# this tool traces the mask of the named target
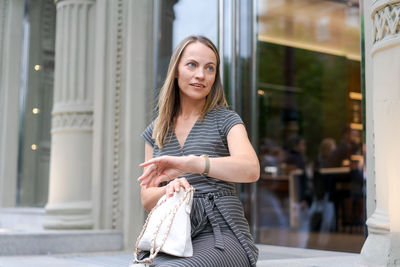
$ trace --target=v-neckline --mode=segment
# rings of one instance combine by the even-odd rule
[[[175,129],[173,129],[173,134],[178,144],[180,150],[183,150],[193,130],[197,124],[199,120],[199,118],[197,118],[195,122],[192,126],[184,141],[182,145],[181,144],[179,140],[177,135],[176,134]]]

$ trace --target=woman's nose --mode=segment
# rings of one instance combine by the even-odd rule
[[[198,68],[196,71],[195,76],[198,78],[204,78],[204,70],[202,68]]]

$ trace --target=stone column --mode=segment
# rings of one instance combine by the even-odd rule
[[[363,247],[361,254],[365,264],[373,266],[398,266],[400,262],[400,210],[399,206],[400,198],[398,191],[400,187],[400,167],[398,154],[400,150],[400,54],[400,0],[377,0],[371,5],[370,16],[364,19],[372,21],[372,38],[364,42],[372,42],[371,54],[372,64],[373,125],[375,152],[376,196],[376,209],[367,222],[369,235]]]
[[[56,36],[56,57],[54,89],[54,101],[52,115],[52,133],[50,167],[49,199],[46,208],[46,220],[43,226],[48,229],[89,229],[93,227],[92,208],[92,154],[93,100],[93,79],[92,70],[94,38],[95,0],[60,0],[56,1],[57,9]]]
[[[144,140],[139,136],[151,120],[152,112],[154,76],[153,69],[153,1],[143,0],[128,1],[124,0],[96,0],[96,31],[94,74],[95,78],[93,139],[92,198],[95,229],[114,229],[123,232],[125,248],[131,250],[141,230],[145,219],[140,197],[140,186],[136,179],[142,172],[142,168],[137,166],[144,160]]]

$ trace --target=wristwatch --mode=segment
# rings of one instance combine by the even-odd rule
[[[206,176],[208,175],[210,167],[210,163],[209,156],[204,154],[205,155],[201,155],[201,158],[202,156],[205,160],[205,168],[203,172],[202,174],[201,172],[201,175]]]

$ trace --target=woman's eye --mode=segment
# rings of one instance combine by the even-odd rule
[[[187,66],[191,67],[195,67],[195,63],[191,62],[187,64],[189,65]]]
[[[212,66],[208,66],[207,69],[209,71],[214,71],[214,67]]]

